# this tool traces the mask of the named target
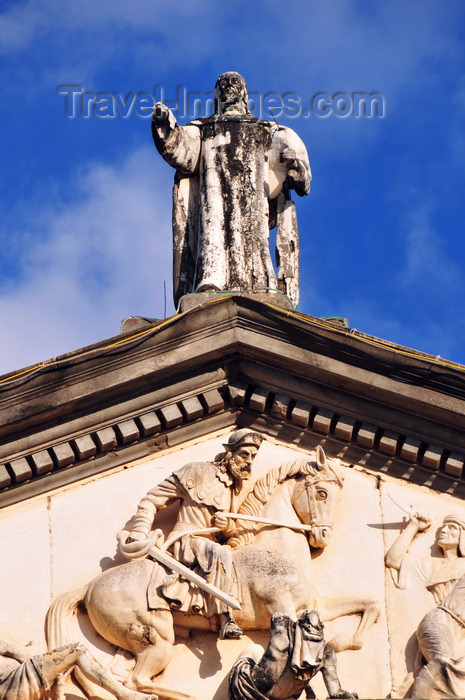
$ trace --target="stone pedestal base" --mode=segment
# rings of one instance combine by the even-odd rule
[[[203,305],[208,302],[232,296],[240,296],[254,299],[258,301],[270,303],[284,309],[293,311],[295,309],[290,299],[285,294],[278,291],[260,292],[241,292],[227,291],[223,292],[211,291],[206,292],[201,292],[184,295],[180,300],[178,310],[178,314]]]

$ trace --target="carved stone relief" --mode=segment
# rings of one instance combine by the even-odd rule
[[[308,452],[288,447],[271,438],[263,440],[255,430],[239,430],[127,464],[127,468],[52,493],[50,496],[0,511],[0,535],[6,551],[8,575],[0,578],[1,599],[9,602],[0,610],[0,629],[26,647],[28,657],[44,655],[46,644],[41,633],[50,599],[54,601],[47,617],[47,648],[83,643],[97,666],[115,686],[112,692],[108,681],[91,684],[81,665],[85,662],[71,663],[75,681],[68,676],[63,685],[65,700],[124,697],[125,691],[196,700],[227,700],[229,674],[237,659],[251,643],[255,645],[246,655],[258,664],[270,646],[270,620],[274,612],[295,623],[308,610],[316,609],[325,626],[325,644],[337,651],[337,673],[344,687],[356,691],[361,697],[402,697],[416,678],[421,678],[425,662],[417,666],[416,635],[427,661],[437,661],[435,650],[429,660],[423,641],[442,627],[449,629],[460,624],[450,614],[460,617],[463,558],[456,544],[443,557],[445,533],[433,545],[435,527],[441,526],[446,515],[457,511],[455,522],[448,520],[448,528],[460,528],[465,509],[458,499],[330,458],[320,450]],[[448,610],[441,608],[418,576],[419,560],[434,573],[447,567],[449,577]],[[455,664],[448,661],[460,651],[461,635],[454,636],[455,649],[445,654],[441,646],[441,678],[452,678]],[[399,507],[434,515],[434,524],[416,535],[418,517],[406,525],[406,515]],[[327,697],[325,674],[308,671],[315,697]],[[414,691],[424,697],[445,697],[430,684]],[[266,697],[279,697],[280,686],[258,689]],[[404,553],[396,544],[399,533],[410,533]],[[190,581],[184,565],[204,586],[201,590]],[[450,696],[460,697],[461,687],[449,685]],[[117,549],[114,535],[119,532],[120,546]]]
[[[343,690],[337,674],[336,652],[324,639],[324,626],[316,610],[305,610],[296,621],[279,612],[272,615],[270,626],[270,640],[266,649],[254,643],[245,649],[232,668],[229,680],[229,700],[265,700],[272,697],[278,700],[298,698],[304,690],[306,698],[316,698],[310,681],[321,671],[329,698],[358,698],[357,694]]]
[[[413,668],[400,688],[401,693],[408,692],[410,697],[423,698],[463,697],[465,693],[465,594],[465,516],[460,514],[447,514],[437,532],[436,543],[441,555],[437,557],[408,554],[412,543],[419,534],[430,529],[431,519],[412,511],[404,528],[386,553],[386,566],[393,570],[395,584],[401,589],[423,586],[429,591],[437,607],[426,614],[420,622],[416,631],[417,652]]]
[[[130,561],[125,565],[110,569],[77,591],[66,593],[56,599],[47,615],[47,637],[49,646],[64,644],[72,635],[72,624],[80,606],[84,604],[93,629],[110,643],[131,653],[136,663],[123,682],[138,691],[175,698],[174,694],[159,684],[157,676],[166,669],[172,657],[176,628],[215,630],[221,639],[239,639],[244,629],[268,629],[270,614],[281,610],[293,621],[311,604],[312,590],[310,546],[323,549],[330,541],[333,514],[343,483],[340,467],[328,461],[320,447],[313,456],[303,455],[270,470],[256,481],[248,495],[244,486],[252,474],[252,465],[263,438],[254,431],[242,429],[232,433],[224,446],[225,450],[212,461],[189,463],[163,480],[143,498],[130,525],[119,537],[121,551]],[[331,642],[338,651],[360,648],[377,614],[376,601],[347,597],[322,597],[319,602],[321,614],[326,620],[358,613],[362,616],[354,635],[338,635]],[[175,524],[166,539],[159,528],[152,531],[158,510],[179,501]],[[84,680],[80,680],[89,694],[96,693]]]
[[[156,696],[143,694],[130,689],[119,682],[96,661],[82,643],[69,644],[57,649],[32,656],[24,649],[13,643],[0,640],[0,699],[5,700],[39,700],[52,697],[58,700],[64,700],[64,678],[73,668],[82,677],[95,683],[99,689],[104,689],[120,700],[156,700]]]

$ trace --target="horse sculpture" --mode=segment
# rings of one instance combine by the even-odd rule
[[[287,525],[268,525],[239,520],[237,533],[228,543],[233,549],[236,573],[240,584],[241,609],[234,614],[238,623],[244,629],[268,629],[272,614],[278,610],[295,621],[304,610],[312,607],[311,547],[323,548],[329,543],[332,527],[332,513],[340,494],[342,479],[337,467],[329,463],[319,446],[313,459],[303,457],[274,468],[257,481],[238,513],[264,517]],[[60,596],[52,605],[48,613],[46,626],[48,645],[53,648],[77,639],[74,624],[80,606],[84,604],[93,628],[110,643],[135,655],[135,667],[125,682],[126,686],[142,692],[155,693],[170,700],[184,698],[188,696],[159,688],[153,679],[166,668],[171,658],[175,636],[174,627],[211,629],[208,619],[171,610],[160,593],[159,603],[147,608],[147,588],[156,568],[161,566],[148,558],[133,560],[106,571],[77,591]],[[322,620],[331,620],[343,615],[362,614],[361,620],[353,636],[339,636],[329,641],[336,651],[361,648],[369,628],[378,617],[377,601],[366,599],[338,598],[317,601]],[[297,530],[299,523],[313,526],[310,534]]]

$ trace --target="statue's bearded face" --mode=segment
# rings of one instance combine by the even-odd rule
[[[222,110],[229,107],[236,106],[241,109],[246,98],[246,85],[244,79],[237,73],[230,72],[220,76],[216,84],[216,91],[218,100]]]
[[[235,481],[242,481],[250,478],[252,470],[252,465],[258,450],[257,446],[251,445],[245,445],[247,446],[242,446],[233,451],[229,463],[228,471]]]

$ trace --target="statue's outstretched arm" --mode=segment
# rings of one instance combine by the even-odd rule
[[[385,557],[385,563],[387,567],[394,569],[398,571],[400,568],[403,560],[408,551],[411,544],[417,533],[426,530],[430,525],[431,521],[427,518],[418,514],[414,514],[410,519],[404,529],[391,546]]]
[[[161,103],[156,103],[152,116],[152,134],[155,145],[161,156],[173,167],[187,175],[191,175],[197,172],[199,161],[201,145],[200,129],[197,125],[191,124],[184,126],[179,125],[172,111],[165,105]]]

